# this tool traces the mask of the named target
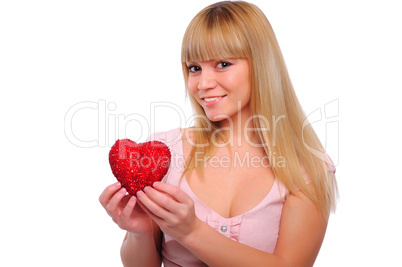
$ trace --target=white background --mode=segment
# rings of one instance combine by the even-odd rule
[[[140,120],[128,122],[130,117],[152,122],[154,131],[188,126],[186,120],[191,114],[191,107],[185,96],[180,61],[180,49],[182,36],[188,23],[197,12],[214,1],[1,1],[0,6],[0,53],[1,179],[0,194],[1,216],[0,224],[1,266],[120,266],[119,249],[124,233],[108,217],[98,201],[98,196],[107,185],[115,182],[108,163],[108,151],[115,139],[124,136],[144,142],[150,130]],[[401,100],[402,48],[401,33],[402,20],[398,1],[261,1],[252,1],[265,12],[277,36],[297,94],[307,114],[322,110],[329,102],[332,116],[313,124],[336,163],[340,195],[338,210],[331,218],[323,245],[315,266],[395,266],[400,264],[401,217],[399,213],[401,177]],[[178,106],[185,114],[184,120],[171,108],[157,108],[151,121],[151,102],[165,101]],[[119,117],[127,119],[120,130],[114,125]],[[65,124],[77,139],[66,136]],[[90,148],[83,148],[82,144],[88,145],[92,139],[96,143]]]

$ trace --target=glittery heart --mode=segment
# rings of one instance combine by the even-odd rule
[[[151,141],[143,143],[135,143],[134,141],[127,139],[118,139],[112,147],[109,153],[109,162],[114,175],[124,188],[126,188],[129,194],[135,195],[137,191],[142,190],[147,186],[151,186],[156,181],[161,181],[166,174],[169,168],[171,157],[170,149],[164,143],[157,141]]]

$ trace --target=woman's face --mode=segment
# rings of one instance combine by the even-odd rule
[[[250,107],[249,107],[251,91],[250,86],[250,73],[248,59],[225,59],[197,62],[185,62],[189,70],[188,85],[188,89],[191,94],[203,108],[208,118],[212,121],[220,121],[229,117],[233,119],[236,114],[237,116],[239,111],[247,117],[250,113]]]

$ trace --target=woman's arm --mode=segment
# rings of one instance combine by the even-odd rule
[[[126,237],[124,239],[121,249],[121,258],[124,266],[161,266],[160,250],[161,246],[161,232],[159,227],[148,214],[144,212],[138,204],[136,197],[128,195],[126,190],[122,187],[120,183],[115,183],[115,184],[108,186],[102,193],[99,198],[100,202],[114,222],[122,229],[127,231]]]
[[[127,233],[123,241],[120,252],[122,261],[125,267],[132,266],[161,266],[161,257],[159,252],[161,248],[161,240],[162,236],[158,225],[154,223],[153,229],[153,233],[147,233],[141,236],[137,236],[132,233],[128,232]]]
[[[141,206],[151,216],[164,232],[172,236],[202,261],[211,266],[306,266],[312,266],[316,258],[325,234],[327,221],[313,203],[300,192],[300,196],[290,195],[284,204],[277,246],[273,254],[264,252],[234,241],[222,235],[205,223],[200,221],[194,214],[192,199],[177,187],[161,183],[156,183],[153,188],[147,188],[145,194],[141,193],[139,195]]]
[[[314,263],[322,244],[325,234],[329,217],[329,213],[323,216],[321,212],[317,207],[306,195],[299,191],[300,196],[295,196],[294,194],[290,194],[284,205],[281,220],[277,245],[274,254],[279,255],[291,266],[313,266]]]

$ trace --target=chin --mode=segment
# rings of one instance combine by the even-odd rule
[[[207,115],[208,119],[211,121],[215,122],[219,122],[230,118],[228,115],[224,114],[209,114],[211,115]]]

